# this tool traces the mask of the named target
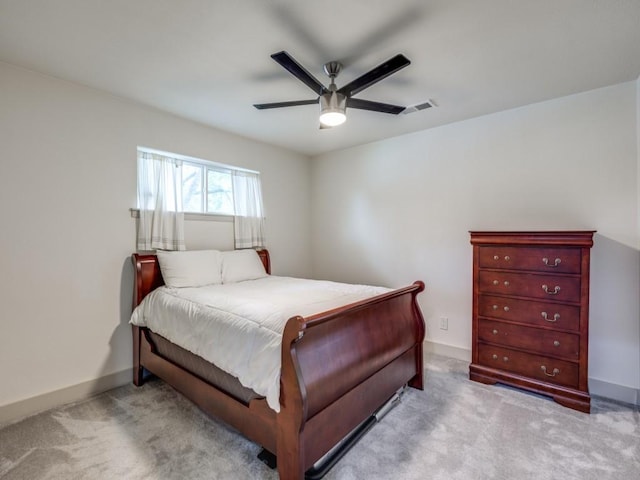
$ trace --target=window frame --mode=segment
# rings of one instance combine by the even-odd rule
[[[236,212],[230,214],[218,212],[209,212],[205,211],[208,199],[207,171],[210,170],[232,174],[233,171],[241,171],[260,175],[259,171],[226,164],[161,150],[138,146],[136,152],[141,152],[169,157],[187,164],[198,166],[202,168],[202,176],[200,188],[201,192],[201,212],[184,211],[185,220],[202,220],[225,221],[232,222]],[[132,217],[139,217],[139,208],[130,209]]]

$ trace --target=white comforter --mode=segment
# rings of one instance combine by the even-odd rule
[[[229,284],[192,288],[175,288],[161,287],[149,294],[134,311],[131,318],[131,324],[147,327],[178,345],[216,365],[223,370],[238,378],[241,384],[266,397],[269,406],[277,412],[280,408],[279,402],[281,355],[281,337],[287,320],[296,315],[308,316],[390,291],[386,288],[284,277],[270,276],[259,279]]]

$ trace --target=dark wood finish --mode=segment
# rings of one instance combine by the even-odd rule
[[[488,246],[480,250],[479,264],[481,268],[536,271],[547,266],[553,265],[553,273],[579,273],[581,265],[581,258],[579,250],[570,250],[554,248],[538,248],[534,250],[511,247],[496,246],[496,247]],[[546,264],[544,261],[545,257],[547,260]],[[556,259],[560,260],[559,264]]]
[[[479,362],[493,368],[517,373],[541,381],[560,384],[575,388],[578,388],[578,364],[539,355],[534,355],[518,350],[480,343],[478,348],[479,352]],[[554,376],[554,369],[558,369],[561,373]],[[540,369],[544,366],[545,370]]]
[[[480,318],[478,329],[478,340],[484,343],[502,345],[536,353],[574,360],[579,359],[579,335],[546,329],[540,329],[523,326],[519,324],[500,321],[496,321]]]
[[[579,276],[542,275],[519,272],[515,273],[503,271],[493,271],[480,269],[478,280],[479,287],[483,293],[491,293],[518,297],[561,300],[573,303],[578,303],[580,299],[580,290],[581,284]]]
[[[146,328],[133,326],[134,358],[134,384],[141,385],[143,368],[152,372],[188,397],[207,413],[221,419],[278,457],[278,470],[281,480],[302,480],[305,472],[338,442],[388,400],[398,389],[407,384],[418,389],[423,389],[423,368],[422,345],[425,332],[424,321],[415,297],[424,290],[424,283],[419,281],[407,287],[306,318],[294,317],[288,320],[283,333],[280,412],[276,413],[268,407],[264,399],[255,399],[246,405],[197,377],[186,369],[163,358],[155,352]],[[141,301],[144,296],[163,283],[155,255],[135,255],[131,256],[136,267],[135,302]],[[270,267],[269,252],[263,249],[261,257],[269,273]]]
[[[576,305],[567,305],[508,297],[499,297],[480,294],[478,301],[478,315],[484,317],[490,317],[557,330],[579,331],[580,307]]]
[[[550,396],[558,403],[588,413],[590,409],[590,397],[588,387],[588,322],[590,249],[593,244],[593,231],[503,232],[475,232],[470,232],[473,249],[473,307],[471,379],[487,384],[502,383]]]

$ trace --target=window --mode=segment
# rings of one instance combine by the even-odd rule
[[[234,204],[239,200],[234,201],[234,174],[253,174],[259,178],[259,173],[180,155],[143,148],[138,148],[138,157],[144,159],[154,156],[161,156],[173,161],[176,168],[180,169],[176,177],[181,178],[182,194],[182,210],[186,213],[193,213],[223,215],[243,215],[242,207]]]
[[[234,215],[232,180],[232,170],[215,166],[183,161],[181,166],[182,172],[182,193],[184,211],[192,213],[206,213],[228,215]]]
[[[265,246],[265,231],[260,178],[259,173],[184,156],[142,148],[138,148],[138,249],[143,250],[156,249],[185,250],[183,223],[186,213],[226,215],[233,218],[235,248],[256,248]]]

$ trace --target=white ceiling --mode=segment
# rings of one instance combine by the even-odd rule
[[[640,75],[640,0],[164,0],[0,0],[0,60],[104,90],[202,123],[310,155],[364,143],[600,87],[637,79]],[[364,99],[409,106],[433,99],[439,107],[400,116],[350,109],[344,126],[319,131],[317,105],[258,111],[251,104],[314,98],[314,93],[270,58],[270,54],[285,50],[323,83],[328,84],[321,65],[335,59],[345,64],[337,82],[339,87],[401,52],[413,63],[356,96]]]

